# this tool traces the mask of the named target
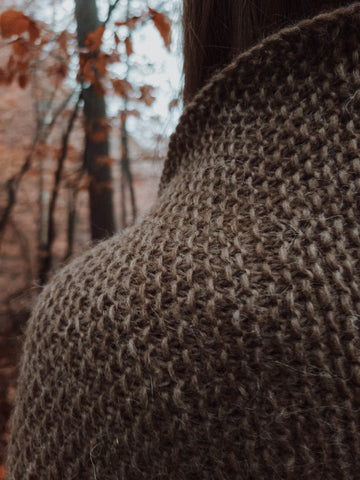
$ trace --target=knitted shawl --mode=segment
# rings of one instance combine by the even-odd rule
[[[264,40],[211,79],[185,111],[171,140],[156,203],[143,221],[91,249],[62,269],[42,292],[27,328],[8,452],[8,480],[146,480],[354,479],[360,479],[360,57],[360,3],[303,21]]]

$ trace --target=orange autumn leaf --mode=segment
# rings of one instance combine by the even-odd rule
[[[110,129],[110,126],[106,118],[100,118],[95,122],[91,125],[86,126],[86,133],[91,140],[96,143],[98,142],[102,142],[106,141],[107,136]]]
[[[112,79],[113,88],[117,94],[123,97],[133,90],[133,88],[131,84],[126,80],[118,79]]]
[[[106,60],[107,64],[110,64],[119,62],[121,59],[121,58],[118,52],[114,51],[110,54],[106,54]]]
[[[108,165],[106,166],[110,166],[114,163],[115,159],[111,157],[107,156],[100,156],[98,157],[97,158],[97,164],[103,166]]]
[[[173,108],[174,108],[178,106],[179,104],[179,98],[174,98],[169,104],[168,108],[170,112]]]
[[[121,113],[125,116],[126,119],[126,117],[131,115],[137,117],[135,118],[140,118],[140,112],[138,110],[134,109],[130,110],[125,110]]]
[[[137,22],[143,17],[139,16],[135,16],[130,18],[125,21],[121,22],[115,22],[115,25],[118,26],[126,26],[131,30],[135,29]]]
[[[56,85],[60,82],[65,79],[67,75],[69,70],[69,66],[65,63],[63,62],[58,64],[52,65],[47,68],[47,75],[50,77],[55,77],[55,83]]]
[[[104,191],[113,189],[112,188],[112,183],[111,181],[107,181],[101,182],[92,180],[92,188],[95,190],[96,194],[100,194]]]
[[[69,66],[67,64],[63,63],[60,63],[54,71],[55,75],[61,79],[67,78],[66,77],[67,75],[69,70]]]
[[[6,475],[6,471],[4,466],[2,465],[0,465],[0,480],[5,480]]]
[[[29,74],[27,73],[21,73],[18,77],[18,83],[20,87],[20,88],[25,89],[29,81]]]
[[[0,24],[1,34],[3,38],[8,38],[14,35],[19,35],[23,33],[29,29],[30,23],[30,19],[26,16],[20,11],[12,10],[8,10],[3,12],[0,16]]]
[[[16,67],[16,72],[27,72],[29,68],[29,58],[25,58],[25,60],[21,59],[17,62]]]
[[[68,33],[65,29],[64,31],[62,31],[58,38],[58,43],[60,48],[66,53],[67,53],[68,49]]]
[[[168,50],[170,49],[171,41],[171,22],[170,18],[166,15],[158,12],[152,8],[148,7],[151,17],[152,21],[162,37],[165,45]]]
[[[19,38],[12,43],[13,50],[16,55],[21,56],[25,55],[29,52],[29,48],[26,43],[22,38]]]
[[[0,68],[0,85],[6,84],[7,83],[6,78],[7,80],[7,76],[4,70],[5,69]]]
[[[39,29],[34,21],[30,20],[29,29],[28,28],[30,40],[31,42],[35,42],[36,39],[39,38],[40,34],[40,30]]]
[[[94,52],[99,50],[102,43],[103,33],[104,35],[105,28],[104,26],[100,26],[93,32],[88,33],[88,34],[85,40],[85,44],[91,52]]]
[[[92,125],[88,127],[87,132],[89,136],[93,142],[102,142],[106,140],[108,132],[111,128],[107,120],[107,118],[100,118]]]
[[[82,74],[85,81],[91,84],[92,84],[95,82],[96,78],[93,66],[92,60],[90,59],[86,61],[82,69],[81,70],[81,74]]]
[[[95,94],[99,97],[103,97],[105,94],[105,88],[101,80],[97,79],[96,79],[93,85],[94,90]]]
[[[91,136],[91,140],[96,143],[98,143],[106,141],[107,135],[107,131],[105,130],[101,130],[94,132]]]
[[[125,43],[127,56],[130,56],[133,52],[132,42],[130,37],[128,37],[125,39]]]
[[[0,26],[1,34],[3,38],[9,38],[14,35],[20,35],[25,32],[28,32],[29,34],[30,41],[33,42],[40,36],[40,32],[35,22],[25,15],[23,12],[14,10],[7,10],[0,15]]]
[[[144,102],[147,106],[151,106],[155,99],[151,94],[154,89],[154,87],[150,85],[146,85],[141,87],[140,88],[141,96],[139,99],[139,100]]]

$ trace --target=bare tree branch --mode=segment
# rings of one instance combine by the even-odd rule
[[[56,121],[59,116],[64,110],[73,96],[77,89],[74,89],[64,100],[59,106],[52,116],[52,119],[49,125],[49,130],[51,130],[56,122]]]
[[[111,5],[110,3],[109,7],[108,11],[107,16],[103,24],[106,25],[110,20],[113,12],[117,6],[119,4],[120,0],[115,0]]]
[[[24,231],[20,228],[17,225],[13,219],[11,219],[11,225],[14,231],[16,239],[20,247],[21,251],[21,256],[24,261],[25,267],[23,272],[25,277],[26,287],[30,286],[33,277],[31,261],[30,248],[29,241]]]
[[[6,188],[8,196],[8,201],[1,215],[0,220],[0,240],[4,231],[10,216],[12,210],[16,202],[18,188],[22,178],[29,169],[31,164],[32,157],[39,139],[40,132],[38,128],[37,128],[31,147],[30,151],[27,155],[23,164],[19,172],[6,181]]]
[[[65,261],[69,259],[73,253],[74,239],[74,235],[76,215],[76,206],[80,185],[81,180],[86,171],[86,164],[83,162],[81,167],[78,172],[75,180],[73,183],[72,190],[70,193],[70,198],[68,204],[68,209],[67,232],[67,250],[65,255],[64,260]]]
[[[121,145],[122,149],[121,158],[121,183],[122,215],[122,227],[126,228],[126,213],[125,194],[126,182],[129,187],[132,211],[132,223],[134,224],[136,219],[137,213],[135,194],[133,184],[133,179],[131,171],[128,142],[127,117],[125,112],[128,110],[128,96],[125,94],[124,101],[124,109],[121,115]],[[126,63],[127,70],[126,71],[125,80],[128,80],[130,69],[130,63],[129,56],[127,56]],[[127,0],[126,20],[128,20],[130,16],[130,10],[131,0]],[[128,36],[131,38],[131,31]]]
[[[39,257],[40,268],[39,269],[39,280],[42,285],[46,282],[48,273],[51,267],[51,252],[52,246],[55,236],[55,230],[54,215],[60,182],[61,180],[63,170],[64,162],[66,158],[68,150],[68,143],[71,132],[72,132],[82,98],[82,93],[80,93],[69,120],[66,130],[63,135],[62,142],[62,147],[57,162],[57,167],[54,178],[54,184],[52,190],[48,214],[47,242],[44,246],[40,246],[41,250]]]
[[[40,113],[35,104],[36,122],[36,130],[32,144],[23,164],[19,172],[6,181],[5,187],[8,199],[7,204],[1,213],[0,220],[0,241],[17,198],[17,192],[23,176],[29,169],[31,165],[33,155],[36,149],[37,143],[42,139],[50,134],[59,116],[64,110],[76,91],[75,88],[58,107],[52,117],[51,121],[47,127],[45,132],[43,131],[44,123],[44,118],[41,118]]]

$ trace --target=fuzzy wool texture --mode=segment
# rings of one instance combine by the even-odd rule
[[[133,480],[257,480],[261,479],[314,480],[360,479],[360,64],[360,3],[303,22],[270,37],[243,54],[210,81],[187,108],[172,138],[155,205],[141,223],[100,244],[65,267],[43,291],[28,325],[10,437],[8,463],[9,480],[58,480],[62,479]]]

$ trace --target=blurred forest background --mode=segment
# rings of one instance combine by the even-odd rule
[[[2,0],[0,7],[0,324],[0,480],[5,478],[4,460],[8,433],[8,422],[14,399],[19,356],[25,327],[36,296],[55,271],[94,242],[103,239],[135,223],[154,202],[169,136],[177,122],[182,107],[180,97],[181,67],[179,31],[180,15],[180,0]]]

